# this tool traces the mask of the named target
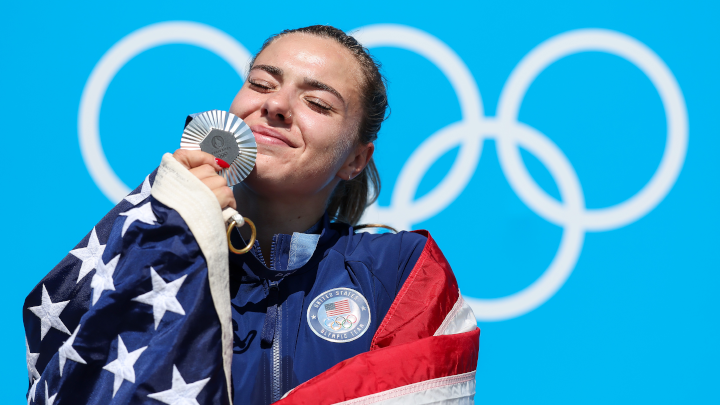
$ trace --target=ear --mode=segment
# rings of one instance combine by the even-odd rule
[[[336,176],[343,180],[350,180],[360,174],[367,165],[372,157],[374,152],[374,143],[372,142],[364,145],[360,144],[355,146],[340,169],[337,173]]]

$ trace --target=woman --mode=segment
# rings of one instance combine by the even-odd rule
[[[473,314],[463,302],[449,266],[427,233],[356,234],[350,224],[356,224],[380,185],[372,159],[375,141],[387,108],[386,86],[376,63],[358,41],[331,26],[315,26],[285,31],[268,39],[251,64],[247,79],[229,110],[250,125],[258,145],[257,165],[245,181],[231,189],[217,172],[228,164],[204,152],[181,150],[164,157],[147,204],[113,216],[112,228],[89,285],[93,296],[81,319],[59,322],[49,314],[61,299],[48,293],[46,286],[60,284],[74,271],[80,271],[73,292],[82,290],[80,264],[59,265],[28,297],[25,312],[27,336],[36,335],[40,323],[41,343],[27,341],[31,400],[35,399],[39,370],[34,345],[49,353],[44,365],[45,398],[96,401],[105,397],[125,404],[152,399],[163,403],[223,402],[266,404],[281,400],[290,403],[333,403],[362,398],[368,403],[394,398],[416,403],[445,399],[465,403],[472,401],[478,337]],[[257,241],[248,255],[219,253],[217,233],[220,208],[234,208],[257,223]],[[246,226],[231,236],[233,246],[242,246],[251,236]],[[96,230],[72,254],[79,258],[91,246]],[[232,322],[232,358],[227,354],[226,331],[229,318]],[[65,387],[90,386],[82,395]],[[63,342],[54,354],[51,334]],[[89,378],[90,358],[96,359],[95,372]],[[141,316],[151,322],[141,327],[135,324]],[[229,276],[230,306],[225,300]],[[112,381],[112,394],[101,391]],[[196,241],[181,246],[190,234]],[[46,370],[59,368],[59,378]],[[106,339],[96,337],[109,328]],[[211,291],[212,301],[200,292]]]

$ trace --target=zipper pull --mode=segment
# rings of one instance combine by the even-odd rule
[[[271,347],[273,343],[277,320],[277,306],[279,287],[279,282],[275,281],[269,283],[269,289],[267,298],[269,303],[273,305],[268,306],[262,332],[261,337],[261,346],[266,348]]]

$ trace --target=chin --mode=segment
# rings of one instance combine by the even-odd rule
[[[280,175],[276,172],[270,171],[269,168],[263,169],[263,165],[256,165],[256,166],[242,183],[247,188],[255,194],[268,198],[278,197],[292,193],[291,186],[293,181],[288,181],[287,177]]]

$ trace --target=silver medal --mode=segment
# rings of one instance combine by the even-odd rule
[[[244,180],[254,167],[257,153],[257,145],[253,134],[249,127],[244,121],[233,114],[222,110],[213,110],[196,115],[185,128],[181,141],[181,149],[192,150],[201,150],[211,154],[229,164],[230,168],[221,170],[218,174],[227,180],[229,186],[233,186]]]

